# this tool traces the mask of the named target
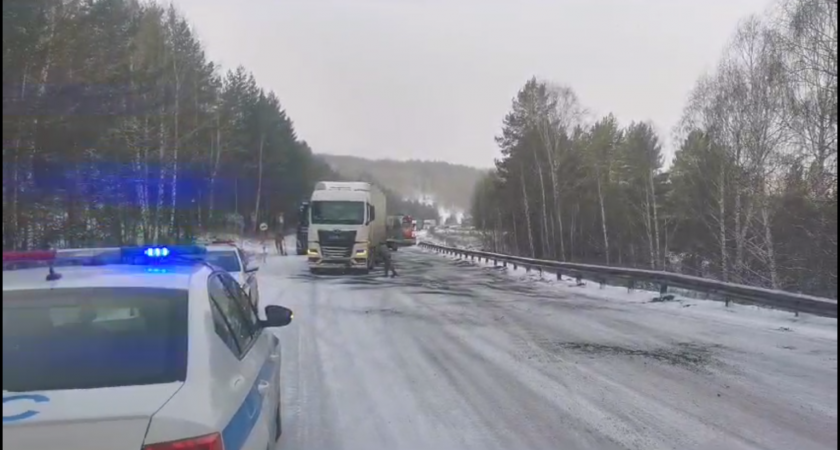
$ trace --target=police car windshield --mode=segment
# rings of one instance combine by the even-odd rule
[[[187,290],[154,288],[68,288],[3,292],[3,390],[16,392],[114,387],[185,381],[187,353]]]
[[[229,251],[209,251],[203,256],[204,260],[228,272],[237,272],[241,271],[241,265],[235,250]]]
[[[352,225],[359,225],[364,224],[365,218],[365,203],[360,201],[315,201],[311,203],[311,224],[335,225],[339,224]]]

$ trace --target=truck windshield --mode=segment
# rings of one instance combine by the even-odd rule
[[[311,212],[311,224],[336,225],[359,225],[364,224],[365,218],[365,203],[358,201],[315,201],[310,204]]]

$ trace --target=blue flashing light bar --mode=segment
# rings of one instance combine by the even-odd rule
[[[186,245],[182,246],[170,245],[152,245],[154,246],[134,247],[124,247],[121,249],[123,264],[144,265],[167,264],[182,264],[191,260],[196,262],[200,261],[207,252],[206,248],[199,245]]]
[[[153,246],[131,247],[87,248],[9,252],[3,252],[3,271],[50,266],[47,282],[57,280],[61,275],[53,270],[53,266],[79,266],[129,265],[152,266],[147,270],[152,273],[169,273],[162,265],[173,265],[192,264],[200,262],[208,251],[205,247],[197,245],[185,246]]]
[[[169,256],[170,252],[167,247],[149,247],[144,250],[144,254],[148,257],[155,258],[165,257]]]

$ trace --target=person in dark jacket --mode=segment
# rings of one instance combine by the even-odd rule
[[[386,277],[390,274],[392,278],[398,275],[395,269],[390,248],[388,247],[387,243],[381,243],[379,250],[382,260],[384,268],[384,274]]]

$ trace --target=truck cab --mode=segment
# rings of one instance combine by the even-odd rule
[[[385,241],[385,209],[385,198],[381,191],[369,183],[357,182],[319,182],[316,186],[309,203],[309,214],[306,253],[310,269],[313,273],[329,270],[350,270],[366,273],[376,266],[379,244]]]

